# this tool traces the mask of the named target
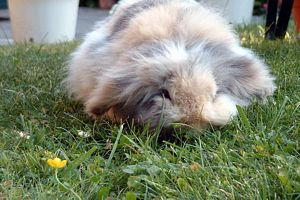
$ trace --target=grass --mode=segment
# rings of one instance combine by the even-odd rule
[[[264,59],[277,77],[278,88],[274,96],[264,105],[256,103],[245,110],[239,109],[240,115],[230,124],[220,129],[209,129],[198,131],[181,127],[174,129],[173,135],[163,138],[157,133],[149,133],[147,127],[139,129],[126,122],[124,126],[105,122],[94,122],[85,115],[80,104],[67,98],[60,84],[63,77],[62,69],[69,54],[79,43],[68,43],[53,45],[38,45],[22,44],[10,46],[0,46],[0,199],[78,199],[77,195],[83,199],[227,199],[300,199],[300,109],[300,44],[292,34],[284,41],[269,42],[263,40],[262,29],[258,26],[237,29],[244,45],[251,48]],[[47,159],[57,156],[68,161],[67,167],[58,170],[56,179],[55,170],[46,164]],[[78,135],[79,131],[90,134],[90,137],[82,137]],[[19,136],[20,132],[27,134],[29,138]]]

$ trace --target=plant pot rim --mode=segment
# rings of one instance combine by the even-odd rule
[[[299,8],[300,6],[300,1],[298,0],[299,1],[295,0],[293,4],[293,8],[296,8],[294,7]]]

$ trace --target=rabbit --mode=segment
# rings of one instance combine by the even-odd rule
[[[131,119],[139,125],[150,124],[151,128],[159,126],[168,127],[175,123],[186,124],[196,128],[203,128],[209,124],[213,126],[222,126],[228,123],[237,113],[236,105],[247,107],[254,99],[264,100],[273,94],[276,88],[275,79],[264,62],[250,50],[241,46],[239,40],[232,27],[223,17],[213,10],[200,3],[189,0],[127,0],[120,3],[113,14],[103,21],[96,24],[93,31],[87,34],[83,42],[71,55],[67,71],[66,86],[70,95],[84,105],[85,111],[89,116],[97,119],[107,118],[114,122]]]

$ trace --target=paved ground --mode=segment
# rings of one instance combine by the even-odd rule
[[[80,7],[78,15],[77,27],[76,34],[76,38],[80,38],[81,37],[91,30],[95,22],[103,19],[108,16],[108,12],[107,10],[103,10],[90,8]],[[0,45],[3,45],[8,44],[13,42],[12,37],[11,27],[9,19],[9,15],[8,10],[6,10],[0,9]]]
[[[76,38],[80,38],[88,32],[90,31],[93,26],[95,22],[103,19],[108,16],[108,12],[107,10],[103,10],[91,8],[80,7],[78,15],[77,29],[76,34]],[[2,45],[9,44],[13,42],[12,37],[11,27],[9,19],[9,15],[8,10],[2,10],[0,8],[0,45]],[[264,18],[260,17],[253,17],[253,18],[252,22],[257,23],[262,23]]]

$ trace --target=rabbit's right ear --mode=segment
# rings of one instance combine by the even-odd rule
[[[275,78],[271,75],[266,65],[250,52],[244,50],[245,54],[241,55],[236,55],[223,63],[215,72],[216,81],[218,86],[218,93],[227,94],[233,97],[238,100],[240,105],[247,105],[253,98],[264,99],[268,96],[272,95],[276,87],[274,83]]]

